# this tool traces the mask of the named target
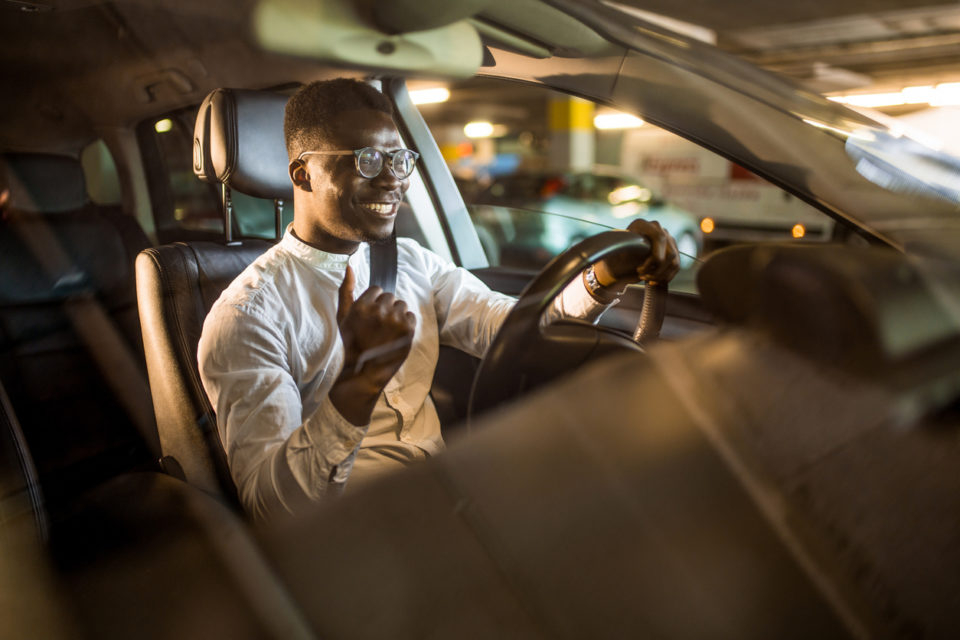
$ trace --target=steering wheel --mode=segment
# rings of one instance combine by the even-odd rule
[[[639,324],[632,340],[613,330],[576,320],[563,320],[541,327],[542,316],[562,290],[588,266],[604,258],[621,253],[633,253],[638,265],[649,255],[649,243],[644,237],[624,231],[608,231],[585,239],[554,258],[525,288],[483,358],[473,381],[468,408],[468,423],[477,415],[502,403],[523,392],[545,383],[591,360],[617,353],[643,351],[643,345],[658,336],[665,312],[666,283],[647,287]]]

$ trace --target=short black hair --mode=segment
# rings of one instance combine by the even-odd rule
[[[377,110],[393,116],[393,108],[390,102],[379,90],[364,82],[347,78],[339,78],[331,80],[314,82],[305,86],[289,99],[285,109],[284,130],[286,146],[291,160],[305,150],[322,149],[324,144],[334,136],[333,117],[342,112],[364,109]]]

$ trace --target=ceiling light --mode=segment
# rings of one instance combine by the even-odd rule
[[[173,121],[168,118],[163,119],[159,120],[155,123],[155,131],[159,133],[165,133],[171,131],[173,127]]]
[[[467,137],[472,138],[484,138],[491,137],[494,132],[494,126],[492,123],[483,121],[468,122],[464,127],[464,132]]]
[[[446,102],[450,97],[450,92],[447,88],[441,87],[418,90],[412,90],[409,94],[413,103],[417,105],[439,103]]]
[[[955,106],[960,105],[960,82],[942,83],[935,86],[930,85],[905,87],[901,91],[870,94],[855,94],[836,96],[827,96],[830,100],[844,104],[855,106],[875,108],[897,106],[908,104],[928,104],[932,106]]]
[[[615,112],[597,114],[594,118],[594,126],[598,129],[602,130],[632,128],[638,127],[644,124],[643,120],[630,114]]]
[[[849,104],[853,106],[868,107],[874,108],[879,107],[885,107],[902,105],[906,103],[905,98],[901,92],[888,92],[890,93],[864,94],[830,97],[831,100],[845,104]]]
[[[936,92],[934,86],[920,86],[906,87],[900,92],[906,104],[916,104],[929,103]]]
[[[931,106],[960,106],[960,82],[943,83],[936,86],[935,95],[930,101]]]

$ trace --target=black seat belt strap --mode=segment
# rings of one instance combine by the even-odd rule
[[[386,292],[395,293],[396,288],[398,251],[396,241],[396,231],[395,228],[387,242],[370,244],[370,286],[376,285]]]

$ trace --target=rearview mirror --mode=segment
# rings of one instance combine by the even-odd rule
[[[437,28],[393,35],[382,32],[366,23],[354,3],[349,0],[260,0],[252,15],[252,28],[255,39],[264,48],[273,52],[311,58],[331,63],[412,74],[427,73],[432,76],[469,77],[480,67],[483,57],[483,46],[476,30],[465,19]]]

